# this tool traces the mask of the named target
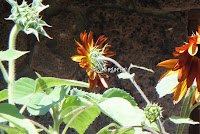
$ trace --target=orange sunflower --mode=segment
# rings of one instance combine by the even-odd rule
[[[108,64],[108,62],[106,61],[99,60],[99,58],[103,56],[108,57],[115,55],[114,52],[107,52],[110,47],[111,46],[107,44],[102,48],[103,43],[107,40],[107,37],[104,37],[104,35],[100,36],[96,42],[95,44],[94,42],[93,35],[91,31],[87,37],[87,33],[84,32],[84,34],[82,33],[81,32],[80,37],[82,44],[82,46],[79,42],[75,40],[75,41],[78,46],[77,51],[80,54],[71,57],[73,61],[79,62],[80,67],[85,68],[86,68],[86,71],[89,77],[89,82],[90,86],[89,88],[91,92],[95,88],[97,84],[99,88],[102,89],[103,87],[108,88],[108,86],[103,76],[109,77],[105,73],[105,68]]]
[[[168,71],[159,79],[161,79],[164,77],[171,75],[175,73],[178,73],[178,80],[179,84],[169,93],[171,93],[175,92],[173,100],[174,104],[177,104],[182,98],[188,90],[193,83],[196,82],[197,86],[195,90],[192,105],[195,101],[199,101],[200,83],[200,51],[199,53],[198,48],[200,45],[200,34],[199,36],[200,30],[200,26],[198,26],[198,33],[197,31],[195,35],[193,32],[192,36],[189,36],[189,43],[185,43],[185,45],[175,48],[176,52],[172,54],[175,56],[180,56],[180,58],[178,59],[172,59],[161,62],[156,66],[161,66],[166,68],[170,68],[172,69]]]

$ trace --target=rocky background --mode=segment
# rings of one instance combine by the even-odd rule
[[[44,28],[53,39],[52,40],[42,36],[40,36],[40,41],[39,43],[33,35],[26,35],[22,32],[18,35],[17,42],[17,49],[31,51],[28,54],[20,58],[17,62],[17,78],[26,77],[36,78],[35,70],[43,76],[48,76],[80,80],[87,82],[88,77],[84,69],[80,68],[78,64],[72,61],[70,57],[77,54],[76,50],[77,46],[74,41],[74,39],[80,41],[79,37],[80,33],[86,31],[86,32],[93,31],[95,41],[100,35],[104,35],[109,38],[107,41],[111,46],[110,50],[115,52],[117,54],[113,58],[127,68],[131,63],[153,69],[155,73],[146,72],[146,71],[135,69],[131,70],[136,73],[135,79],[147,96],[151,101],[159,103],[164,109],[163,117],[165,119],[172,115],[179,115],[181,102],[176,105],[174,105],[172,101],[173,95],[168,95],[160,99],[159,100],[158,95],[155,90],[156,85],[160,76],[167,70],[156,66],[158,62],[168,59],[173,58],[172,52],[174,52],[174,47],[182,45],[184,41],[187,41],[188,31],[188,13],[191,9],[200,8],[200,0],[136,0],[44,0],[44,4],[50,4],[49,8],[42,12],[43,19],[53,28]],[[14,23],[11,21],[7,21],[3,18],[9,17],[11,6],[4,0],[0,0],[0,50],[6,50],[8,41],[9,33]],[[109,87],[117,87],[123,89],[131,94],[142,109],[146,104],[136,89],[131,84],[128,80],[118,80],[117,73],[113,73],[109,74],[110,78],[105,80],[108,82]],[[86,133],[91,134],[98,131],[101,128],[113,121],[102,114],[92,125]],[[50,115],[43,117],[33,117],[46,126],[52,123]],[[176,129],[175,125],[167,121],[165,125],[166,130],[171,134],[175,133]],[[0,73],[0,89],[6,88],[6,85]],[[188,126],[186,128],[185,134],[189,133]],[[73,129],[68,133],[76,133]],[[98,92],[103,92],[107,89]],[[20,0],[17,1],[21,4]]]

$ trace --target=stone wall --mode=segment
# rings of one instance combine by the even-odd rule
[[[95,41],[101,34],[108,37],[107,43],[111,45],[111,51],[115,51],[116,55],[112,57],[125,67],[128,67],[130,63],[153,69],[155,73],[146,72],[142,70],[134,69],[131,71],[136,73],[135,79],[150,100],[154,102],[158,102],[165,110],[163,114],[164,118],[165,119],[171,115],[179,115],[181,103],[174,105],[172,101],[173,95],[168,95],[160,99],[155,91],[155,87],[159,78],[167,69],[156,67],[156,64],[167,59],[173,58],[172,53],[175,47],[182,45],[184,41],[187,41],[188,11],[193,8],[199,8],[200,2],[196,0],[171,0],[169,1],[163,0],[82,0],[44,0],[43,4],[50,4],[49,8],[42,12],[43,18],[53,28],[44,28],[53,39],[51,40],[40,35],[40,42],[37,42],[36,38],[32,35],[26,36],[22,31],[17,38],[17,49],[30,51],[30,53],[20,58],[17,62],[17,78],[25,76],[36,78],[35,71],[39,72],[43,76],[50,76],[62,78],[68,78],[78,80],[87,81],[88,77],[84,69],[80,68],[78,64],[72,61],[70,57],[77,54],[76,50],[77,46],[74,41],[74,39],[80,41],[79,36],[80,32],[89,31],[93,32]],[[0,0],[0,50],[6,50],[9,33],[13,25],[13,22],[4,20],[10,13],[10,6],[4,0]],[[109,87],[117,87],[123,89],[132,95],[141,108],[146,106],[146,104],[137,91],[128,80],[118,80],[116,74],[117,73],[111,73],[109,79],[105,79],[108,83]],[[102,115],[98,119],[92,126],[92,130],[96,131],[103,127],[111,122],[108,118]],[[167,121],[165,125],[167,132],[174,134],[176,129],[173,124]],[[1,79],[0,88],[2,89],[6,87],[0,74]],[[107,89],[105,89],[101,91],[101,93]],[[51,120],[47,118],[46,121]]]

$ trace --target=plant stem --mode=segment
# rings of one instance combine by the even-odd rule
[[[192,101],[194,93],[195,90],[190,87],[189,91],[187,92],[189,93],[187,93],[182,106],[181,113],[181,117],[187,117],[185,118],[189,117],[190,114],[187,113],[190,112],[190,108]],[[182,134],[185,124],[179,124],[177,130],[176,134],[177,133],[178,134]]]
[[[8,88],[8,100],[9,104],[13,104],[14,105],[13,95],[14,90],[15,74],[15,60],[9,60],[8,63],[8,75],[9,79]],[[10,33],[9,40],[9,49],[11,50],[15,50],[15,44],[16,38],[18,34],[21,29],[19,25],[15,24],[12,29]]]
[[[53,126],[53,130],[54,130],[53,134],[59,134],[60,121],[59,120],[59,113],[55,110],[54,106],[50,109],[52,109],[51,112],[52,110],[52,115],[54,123]]]
[[[39,123],[32,120],[30,120],[33,124],[42,129],[43,129],[46,133],[51,134],[51,132],[49,132],[49,130],[45,127]]]
[[[7,71],[4,66],[2,62],[0,62],[0,68],[2,72],[4,78],[7,83],[9,83],[9,80]]]
[[[136,88],[146,102],[148,104],[152,104],[150,102],[142,90],[137,84],[135,81],[134,79],[133,81],[133,78],[128,79],[131,81],[131,82]],[[106,57],[102,57],[102,60],[106,60],[111,62],[117,66],[117,67],[122,69],[122,72],[127,73],[129,73],[124,69],[123,68],[118,62],[117,62],[111,58]]]
[[[142,90],[133,78],[129,78],[129,79],[131,82],[135,87],[146,102],[148,104],[146,105],[151,105],[151,103]],[[117,62],[111,58],[105,57],[101,57],[100,60],[106,60],[111,62],[117,66],[117,67],[121,69],[123,73],[130,73],[128,72]],[[165,134],[166,133],[164,128],[160,119],[159,118],[157,123],[160,129],[160,133],[163,134],[164,133]]]

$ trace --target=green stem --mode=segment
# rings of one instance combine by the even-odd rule
[[[60,121],[59,120],[59,113],[55,110],[54,106],[50,109],[52,109],[52,115],[54,123],[53,126],[53,130],[54,130],[53,134],[59,134]]]
[[[7,83],[9,83],[9,80],[7,71],[4,66],[2,62],[0,62],[0,68],[2,72],[4,78]]]
[[[181,117],[187,117],[185,118],[189,117],[190,114],[187,113],[190,112],[190,108],[192,101],[194,93],[195,90],[191,88],[190,88],[188,92],[189,93],[187,93],[182,106],[181,113]],[[177,130],[176,134],[177,133],[178,134],[182,134],[185,124],[179,124]]]
[[[129,79],[131,82],[136,88],[145,101],[146,101],[147,105],[151,105],[151,103],[142,90],[133,78],[129,78]],[[119,68],[121,68],[122,72],[125,73],[130,73],[128,72],[117,62],[111,58],[106,57],[102,57],[98,59],[102,60],[106,60],[111,62],[117,66]],[[157,122],[158,125],[160,129],[160,133],[163,134],[165,134],[166,133],[161,121],[160,118],[159,118]]]
[[[46,133],[51,134],[51,132],[45,127],[39,123],[32,120],[30,120],[34,125],[44,130]]]
[[[138,85],[134,79],[133,81],[133,78],[128,79],[131,81],[131,82],[136,88],[146,102],[148,104],[152,104],[150,102],[142,90]],[[111,62],[117,66],[117,67],[122,69],[122,72],[127,73],[129,73],[124,69],[123,68],[118,62],[117,62],[111,58],[106,57],[102,57],[102,60],[106,60]]]
[[[8,63],[8,75],[9,79],[8,88],[8,100],[9,104],[13,104],[14,106],[13,94],[14,96],[14,90],[15,74],[15,60],[9,60]],[[9,40],[9,49],[11,50],[15,50],[15,44],[16,38],[18,34],[21,29],[19,25],[15,24],[12,29],[10,33]]]

